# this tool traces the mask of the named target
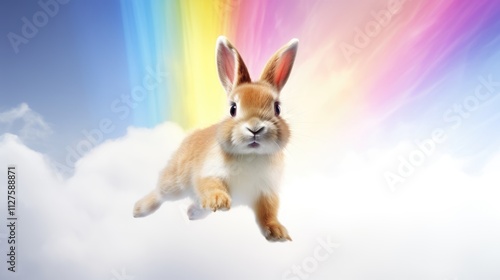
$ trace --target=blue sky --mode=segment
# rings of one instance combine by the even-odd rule
[[[110,115],[109,104],[120,95],[130,91],[125,41],[119,1],[70,1],[66,4],[60,4],[58,12],[50,18],[45,26],[40,27],[35,36],[26,44],[19,45],[19,53],[15,52],[7,36],[10,31],[21,36],[23,24],[22,17],[32,20],[34,14],[43,8],[35,1],[0,1],[1,33],[3,37],[0,44],[0,113],[26,102],[32,110],[40,114],[53,130],[43,143],[37,142],[37,148],[51,155],[57,160],[62,160],[67,152],[60,148],[75,144],[83,137],[81,131],[98,127],[99,120]],[[114,137],[124,134],[128,123],[115,120],[116,129],[106,137]]]

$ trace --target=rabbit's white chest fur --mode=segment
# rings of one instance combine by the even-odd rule
[[[244,155],[232,160],[228,162],[222,157],[221,148],[217,145],[208,153],[200,175],[203,177],[214,177],[223,178],[228,185],[233,205],[247,205],[251,206],[261,194],[277,193],[283,169],[281,164],[273,161],[272,156],[264,155]]]

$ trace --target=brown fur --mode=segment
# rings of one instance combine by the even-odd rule
[[[288,240],[292,240],[287,231],[285,227],[278,221],[277,217],[279,205],[279,199],[277,195],[273,194],[269,195],[263,195],[259,198],[254,207],[257,221],[264,235],[268,240],[275,241],[279,240],[283,241],[284,239]]]
[[[292,67],[295,59],[297,45],[287,45],[278,50],[269,60],[264,69],[260,78],[263,81],[265,81],[276,88],[279,92],[280,91],[288,79],[290,72],[285,69],[284,65],[286,64]],[[291,47],[296,50],[287,52]]]
[[[236,84],[238,84],[240,85],[244,83],[250,83],[252,82],[246,66],[238,52],[238,62],[240,66],[238,70],[238,79]]]
[[[240,100],[241,107],[253,109],[248,113],[258,115],[258,116],[263,114],[270,115],[274,115],[274,102],[275,100],[272,95],[268,86],[262,86],[255,84],[243,84],[236,89]]]
[[[134,207],[134,217],[143,217],[156,211],[164,201],[178,199],[194,193],[194,203],[188,211],[189,219],[199,219],[198,213],[204,209],[217,210],[228,210],[231,206],[231,185],[249,198],[246,203],[252,201],[257,223],[265,237],[271,241],[280,241],[291,240],[286,229],[277,219],[279,204],[277,186],[282,170],[284,158],[283,149],[289,141],[290,133],[288,125],[275,111],[275,102],[279,102],[279,92],[289,75],[297,47],[297,41],[293,40],[274,55],[266,67],[260,81],[252,82],[245,65],[238,52],[226,39],[221,37],[218,41],[217,53],[219,77],[227,93],[228,101],[238,103],[237,117],[227,116],[218,124],[193,132],[181,144],[161,173],[156,189],[137,202]],[[238,173],[233,167],[243,168],[247,172]],[[239,67],[234,72],[229,67]],[[257,135],[260,126],[262,132]],[[257,147],[251,146],[257,142]],[[245,190],[251,190],[248,194]]]
[[[218,178],[200,178],[196,185],[196,190],[201,200],[201,207],[206,208],[212,209],[215,213],[216,210],[221,209],[226,210],[230,208],[231,203],[231,199],[228,192],[228,188],[225,182]]]

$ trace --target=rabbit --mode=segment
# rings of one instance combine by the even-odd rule
[[[266,239],[270,241],[291,241],[288,231],[277,219],[279,203],[278,190],[284,167],[284,149],[289,141],[290,133],[289,125],[280,115],[280,93],[290,74],[298,48],[298,39],[293,39],[274,54],[267,63],[259,80],[252,82],[248,71],[239,53],[226,37],[220,35],[216,44],[216,54],[218,77],[227,95],[228,104],[226,117],[220,122],[207,128],[195,131],[184,139],[177,151],[173,154],[167,165],[161,172],[156,189],[134,204],[133,217],[144,217],[156,211],[164,201],[180,199],[189,196],[194,200],[188,211],[189,220],[194,220],[203,218],[213,211],[230,209],[232,205],[246,205],[254,210],[257,223]]]

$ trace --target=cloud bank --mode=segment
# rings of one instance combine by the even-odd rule
[[[142,219],[132,219],[132,207],[135,201],[154,187],[159,172],[186,133],[175,124],[165,123],[152,129],[129,128],[127,135],[119,139],[105,141],[76,162],[74,176],[64,179],[58,175],[46,157],[23,144],[18,136],[6,133],[0,136],[0,167],[15,163],[18,173],[18,214],[20,218],[18,230],[18,271],[16,277],[6,270],[5,262],[0,268],[1,279],[133,279],[246,279],[494,279],[500,277],[497,261],[500,257],[500,222],[498,156],[485,167],[480,175],[474,177],[462,172],[461,163],[452,158],[437,154],[394,190],[387,185],[383,175],[394,156],[404,151],[404,145],[391,151],[349,152],[334,165],[326,152],[321,160],[313,164],[299,160],[306,157],[307,149],[299,143],[290,148],[290,163],[283,186],[281,219],[295,241],[287,243],[269,243],[261,236],[250,209],[234,208],[227,212],[215,213],[201,221],[188,221],[186,215],[187,201],[166,203],[154,214]],[[0,221],[6,221],[6,180],[1,179]],[[0,255],[5,256],[7,248],[6,239],[0,239]],[[6,228],[1,226],[0,237],[6,237]],[[16,114],[12,113],[3,119],[15,119]]]
[[[22,138],[28,140],[43,138],[52,133],[50,126],[46,123],[41,115],[34,111],[25,103],[21,103],[19,106],[0,113],[0,133],[14,133],[18,135]]]

